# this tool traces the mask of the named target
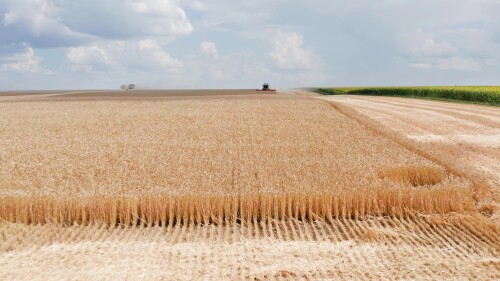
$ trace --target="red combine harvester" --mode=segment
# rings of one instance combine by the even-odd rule
[[[276,92],[276,89],[271,89],[268,83],[264,83],[262,87],[262,89],[258,89],[255,91],[271,92]]]

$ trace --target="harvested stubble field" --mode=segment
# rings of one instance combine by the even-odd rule
[[[0,100],[0,220],[0,279],[52,278],[99,279],[145,278],[152,279],[193,279],[205,277],[213,279],[352,278],[401,278],[405,279],[466,278],[494,279],[500,277],[498,227],[479,215],[475,209],[473,182],[374,131],[337,110],[328,103],[305,96],[255,94],[249,91],[228,91],[221,95],[211,92],[198,92],[185,96],[173,93],[138,91],[119,95],[124,92],[81,94],[38,95],[31,98]]]

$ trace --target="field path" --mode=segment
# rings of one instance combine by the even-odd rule
[[[396,132],[420,143],[429,145],[438,153],[445,154],[449,161],[456,163],[464,170],[469,170],[477,177],[481,177],[488,181],[491,191],[490,198],[498,205],[500,201],[500,107],[464,104],[434,101],[406,98],[344,95],[337,96],[317,96],[318,98],[345,105],[372,119]],[[500,223],[500,215],[497,211],[493,218]]]

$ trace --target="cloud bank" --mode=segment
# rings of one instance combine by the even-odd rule
[[[114,88],[123,83],[134,82],[145,87],[186,88],[253,88],[266,81],[277,87],[344,85],[433,85],[459,84],[499,84],[500,69],[500,2],[495,0],[414,0],[340,1],[299,0],[292,2],[281,0],[232,1],[212,0],[208,1],[148,0],[71,1],[67,0],[2,0],[0,4],[0,90],[30,87],[44,89],[71,88]]]

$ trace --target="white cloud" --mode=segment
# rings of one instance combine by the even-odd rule
[[[474,31],[469,29],[457,30],[450,29],[428,32],[423,32],[421,28],[414,32],[406,33],[402,36],[403,40],[402,44],[405,51],[410,57],[411,62],[409,63],[409,67],[429,70],[431,69],[446,70],[477,71],[482,69],[482,64],[487,63],[487,59],[481,58],[482,53],[483,55],[491,52],[484,46],[479,47],[477,44],[473,44],[472,41],[479,43],[484,42],[484,38]],[[442,38],[436,41],[435,38]]]
[[[69,41],[80,42],[84,40],[90,40],[92,36],[72,30],[62,22],[60,15],[63,11],[56,5],[54,1],[48,0],[4,0],[0,5],[0,12],[4,11],[3,16],[3,26],[0,25],[0,34],[4,33],[11,36],[2,36],[0,42],[9,43],[19,40],[37,45],[47,46],[58,45],[67,45]]]
[[[74,48],[70,48],[67,54],[67,57],[74,67],[74,69],[82,69],[86,71],[92,71],[96,65],[112,65],[113,61],[107,51],[102,48],[92,45],[94,46],[82,46]]]
[[[411,0],[343,1],[301,0],[297,1],[273,0],[232,1],[216,0],[90,0],[82,1],[60,0],[0,0],[0,55],[3,59],[0,74],[6,77],[0,85],[27,85],[18,82],[30,75],[30,86],[35,87],[35,71],[23,76],[12,69],[43,69],[48,66],[59,75],[40,75],[36,85],[46,87],[76,85],[111,85],[130,79],[139,84],[147,82],[165,87],[256,87],[263,82],[270,82],[275,88],[306,85],[350,85],[417,84],[421,83],[448,84],[458,83],[489,84],[497,83],[500,71],[500,0],[439,0],[431,1]],[[218,45],[200,44],[203,40],[214,41]],[[15,53],[18,57],[16,61],[4,61],[13,57]],[[23,43],[32,48],[33,55],[24,47]],[[87,72],[71,72],[71,68]],[[67,58],[68,64],[60,62]]]
[[[165,52],[156,40],[152,39],[146,39],[137,41],[108,41],[97,43],[93,45],[74,47],[76,48],[69,48],[66,55],[68,60],[72,65],[74,70],[82,70],[87,72],[91,72],[95,70],[106,70],[111,71],[119,69],[127,69],[130,71],[140,70],[145,71],[166,71],[171,73],[180,71],[183,67],[182,61],[173,58],[169,53]]]
[[[24,51],[20,53],[16,53],[9,56],[4,57],[0,57],[0,70],[3,72],[17,72],[34,73],[49,74],[52,72],[41,65],[41,59],[36,57],[35,54],[34,49],[30,47],[26,47]]]
[[[82,44],[104,39],[128,39],[155,36],[159,36],[175,38],[176,36],[189,34],[194,30],[184,11],[179,5],[177,0],[117,0],[99,1],[95,0],[81,1],[49,0],[1,0],[0,5],[0,15],[1,19],[0,30],[0,43],[26,42],[35,47],[77,46]]]
[[[450,56],[455,55],[459,52],[459,48],[453,45],[449,42],[443,39],[439,40],[435,39],[436,35],[432,35],[424,32],[420,29],[416,30],[418,31],[404,33],[401,40],[402,41],[402,45],[406,52],[414,56],[433,57],[446,56]]]
[[[291,32],[289,33],[278,31],[273,35],[273,50],[269,55],[279,67],[286,69],[310,70],[316,67],[318,62],[318,57],[310,50],[303,48],[303,38],[300,34]]]
[[[410,66],[414,68],[427,69],[452,70],[473,71],[477,71],[482,69],[481,63],[476,60],[464,58],[453,57],[451,58],[438,58],[429,60],[425,62],[411,63]]]
[[[157,67],[161,68],[170,72],[177,72],[181,70],[184,64],[179,60],[172,58],[170,54],[165,52],[155,40],[149,39],[145,39],[147,40],[142,40],[137,43],[138,48],[135,61],[143,67],[149,68],[152,67]]]
[[[100,1],[96,0],[80,1],[71,1],[53,0],[59,2],[65,12],[62,17],[63,21],[72,29],[103,38],[124,40],[135,38],[143,38],[155,36],[172,37],[189,34],[193,31],[193,27],[188,18],[185,12],[180,6],[177,0],[116,0]]]
[[[216,45],[214,42],[207,41],[200,43],[200,50],[203,54],[216,58],[218,57],[218,53]]]
[[[427,39],[424,44],[420,45],[416,50],[416,52],[425,55],[447,55],[455,53],[458,51],[458,48],[453,46],[448,42],[444,41],[445,42],[436,42],[432,39]]]
[[[192,9],[198,11],[204,11],[208,8],[207,7],[202,1],[198,1],[196,0],[194,1],[186,1],[188,2],[188,6]]]
[[[280,4],[285,3],[289,5],[288,1],[280,0],[238,1],[230,1],[220,0],[204,1],[189,0],[181,2],[186,6],[194,10],[203,12],[203,18],[197,27],[205,28],[210,30],[229,31],[234,31],[240,33],[250,32],[251,33],[260,33],[268,22],[273,20],[273,16],[279,13]]]
[[[129,5],[133,7],[132,11],[144,17],[140,21],[146,25],[141,27],[145,30],[149,30],[150,34],[146,35],[177,35],[188,34],[192,32],[193,28],[191,24],[188,20],[186,14],[182,8],[178,6],[177,1],[161,0],[132,0]]]

